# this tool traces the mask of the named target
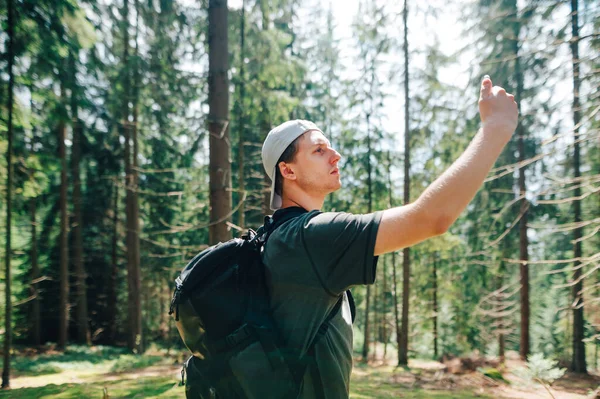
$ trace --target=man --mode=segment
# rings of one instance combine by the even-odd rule
[[[479,107],[482,126],[464,153],[413,203],[365,215],[321,212],[326,196],[340,188],[339,154],[334,150],[321,130],[309,121],[289,121],[275,128],[268,134],[262,149],[263,165],[272,181],[271,200],[275,220],[291,213],[299,214],[281,225],[270,237],[263,254],[274,315],[286,345],[303,353],[307,351],[319,328],[336,307],[339,298],[343,297],[341,309],[333,317],[325,334],[314,346],[315,362],[304,375],[300,398],[320,396],[314,386],[322,384],[325,398],[346,398],[349,394],[349,382],[352,366],[352,322],[346,290],[354,285],[374,283],[378,255],[398,250],[444,233],[459,216],[473,197],[517,126],[517,105],[512,96],[499,87],[492,87],[492,80],[486,75],[481,84]]]

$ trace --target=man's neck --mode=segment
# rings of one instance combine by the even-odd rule
[[[323,206],[325,198],[315,198],[303,193],[305,195],[292,195],[288,196],[284,194],[282,197],[282,208],[292,207],[297,206],[301,207],[309,211],[314,210],[320,210]]]

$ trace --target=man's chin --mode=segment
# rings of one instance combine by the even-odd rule
[[[333,187],[332,188],[330,192],[331,193],[332,193],[339,190],[342,186],[341,181],[337,181],[339,182]]]

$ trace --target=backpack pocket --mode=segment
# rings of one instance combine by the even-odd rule
[[[185,383],[185,389],[186,399],[217,399],[217,395],[216,390],[210,382],[207,371],[207,366],[206,362],[192,355],[185,363],[184,367],[187,381]]]
[[[248,399],[278,398],[295,398],[298,393],[298,385],[291,371],[280,350],[266,331],[258,331],[258,339],[253,341],[244,348],[229,358],[229,365],[234,377]]]

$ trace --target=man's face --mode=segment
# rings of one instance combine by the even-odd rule
[[[321,132],[317,131],[310,131],[303,134],[298,144],[298,149],[294,161],[288,164],[293,171],[296,178],[296,182],[303,190],[312,194],[326,195],[335,191],[341,187],[340,172],[339,174],[338,163],[341,157],[339,153],[331,148],[331,144]]]

